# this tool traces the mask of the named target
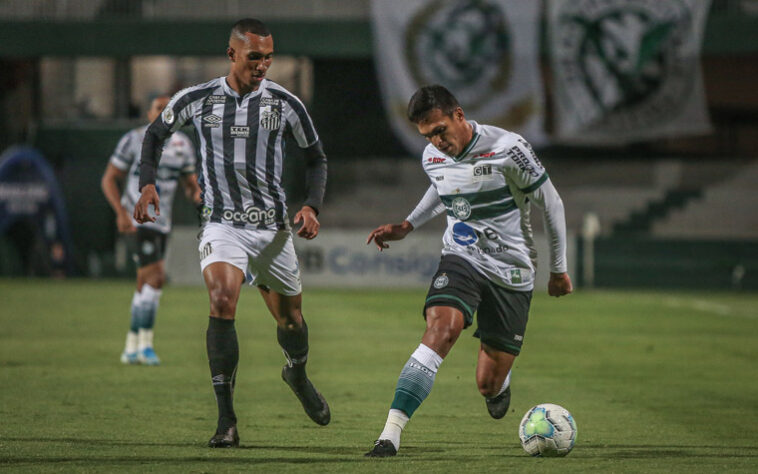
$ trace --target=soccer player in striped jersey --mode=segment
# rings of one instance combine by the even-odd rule
[[[567,273],[565,220],[562,201],[530,145],[520,136],[502,129],[466,120],[462,109],[453,95],[442,86],[424,86],[409,101],[408,116],[429,143],[423,153],[422,164],[432,183],[414,211],[401,223],[380,226],[370,233],[367,243],[374,242],[380,250],[388,248],[387,241],[399,240],[435,216],[446,212],[448,225],[443,237],[442,257],[424,304],[426,328],[420,344],[401,371],[385,427],[367,457],[395,456],[399,447],[402,429],[431,390],[438,368],[463,330],[472,324],[475,312],[478,326],[475,334],[481,341],[476,372],[477,385],[491,416],[498,419],[505,415],[510,403],[510,370],[523,342],[534,283],[536,259],[530,222],[530,202],[542,209],[550,247],[550,275],[547,292],[554,297],[572,292],[571,281]]]
[[[131,130],[121,138],[111,158],[101,181],[102,190],[115,213],[118,231],[125,236],[129,251],[137,266],[137,282],[131,305],[131,320],[124,351],[121,356],[121,363],[128,364],[158,365],[160,361],[153,348],[153,328],[165,278],[164,259],[168,235],[171,229],[171,208],[178,182],[182,183],[186,195],[195,205],[200,205],[200,190],[195,172],[196,155],[190,139],[182,133],[176,133],[163,149],[163,158],[157,171],[157,185],[165,211],[155,222],[135,223],[132,217],[135,204],[139,198],[139,164],[143,138],[148,125]],[[169,102],[169,96],[159,96],[152,100],[147,115],[150,122],[157,118]],[[123,181],[123,193],[118,187]]]
[[[217,430],[209,442],[210,447],[237,447],[239,442],[233,397],[239,354],[235,323],[236,307],[242,285],[248,271],[277,323],[277,338],[287,360],[281,376],[294,392],[308,415],[316,424],[325,425],[330,422],[330,410],[324,398],[308,379],[305,369],[308,353],[308,329],[302,314],[301,280],[291,232],[282,180],[285,141],[292,138],[303,149],[306,163],[306,200],[294,216],[298,237],[314,239],[320,230],[317,215],[322,204],[326,180],[326,157],[311,119],[301,101],[281,86],[265,78],[274,54],[273,37],[264,23],[254,19],[243,19],[232,27],[227,53],[230,63],[230,74],[181,91],[174,96],[162,114],[148,129],[143,146],[140,179],[141,197],[134,211],[138,222],[153,221],[147,209],[151,205],[159,216],[159,197],[154,186],[156,166],[163,141],[186,122],[195,127],[200,141],[201,186],[203,190],[205,222],[199,244],[200,262],[210,301],[210,315],[206,341],[212,382],[218,405]]]

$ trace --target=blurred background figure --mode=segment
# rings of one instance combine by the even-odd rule
[[[137,268],[136,287],[131,304],[131,321],[121,362],[127,364],[158,365],[160,361],[153,348],[153,329],[165,279],[165,262],[166,246],[172,223],[172,205],[177,186],[181,184],[188,200],[198,207],[201,202],[201,193],[195,170],[196,154],[192,143],[186,135],[180,132],[175,134],[164,146],[161,160],[156,175],[156,184],[164,209],[154,222],[136,223],[132,216],[136,202],[139,198],[139,167],[142,144],[148,125],[144,125],[128,132],[119,141],[102,176],[101,188],[116,217],[117,229],[127,243],[128,250]],[[152,123],[168,104],[170,96],[160,95],[151,101],[147,114],[148,122]]]

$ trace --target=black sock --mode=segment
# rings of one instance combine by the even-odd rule
[[[304,318],[300,327],[289,329],[284,329],[277,326],[277,339],[284,352],[290,366],[294,368],[301,374],[305,375],[305,364],[307,360],[308,350],[308,328]]]
[[[213,386],[218,406],[219,418],[219,430],[225,430],[232,425],[236,424],[236,417],[233,407],[233,394],[239,355],[237,336],[233,320],[210,317],[206,337],[207,351]]]

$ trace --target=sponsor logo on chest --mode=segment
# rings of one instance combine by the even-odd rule
[[[222,118],[214,114],[203,117],[203,127],[212,128],[217,128],[221,126]]]
[[[250,128],[247,126],[230,126],[230,136],[233,138],[248,138],[250,135]]]
[[[476,182],[488,181],[493,179],[492,168],[492,164],[482,164],[484,165],[475,166],[473,169],[473,181]]]
[[[204,104],[207,105],[224,104],[226,100],[226,96],[224,95],[211,95],[206,98]]]

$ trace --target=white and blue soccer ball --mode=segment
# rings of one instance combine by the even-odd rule
[[[519,429],[519,435],[522,446],[527,453],[533,456],[558,457],[567,455],[572,449],[575,443],[577,434],[577,426],[573,417],[569,411],[558,405],[547,403],[531,407],[523,417]]]

